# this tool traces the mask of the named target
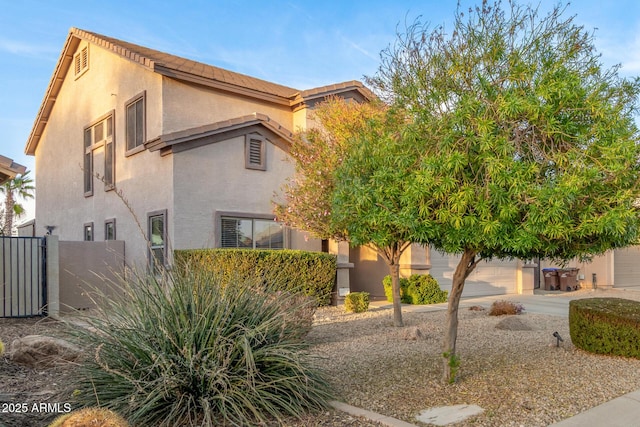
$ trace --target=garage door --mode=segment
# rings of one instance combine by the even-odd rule
[[[463,292],[463,297],[493,295],[517,293],[517,260],[509,261],[492,260],[488,262],[481,262],[466,280]],[[454,271],[459,261],[460,257],[456,255],[444,254],[431,250],[430,256],[431,266],[430,274],[437,279],[442,289],[450,291]]]
[[[614,252],[614,287],[640,287],[640,246],[634,246],[623,249],[616,249]]]

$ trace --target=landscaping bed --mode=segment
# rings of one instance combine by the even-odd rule
[[[392,310],[374,310],[359,314],[345,314],[341,308],[327,307],[318,310],[310,337],[311,352],[323,358],[322,365],[329,373],[340,400],[351,405],[418,424],[415,417],[421,410],[437,406],[475,403],[486,411],[456,426],[547,426],[631,391],[640,389],[640,360],[590,354],[575,348],[570,341],[567,318],[526,313],[518,316],[517,327],[510,327],[505,316],[489,316],[486,311],[461,310],[458,344],[461,367],[459,382],[453,385],[442,385],[440,349],[444,328],[445,312],[404,313],[406,328],[392,327]],[[66,398],[57,396],[73,372],[73,366],[52,368],[44,370],[28,369],[15,364],[3,356],[0,360],[0,394],[4,400],[15,399],[13,403],[24,402],[34,403],[59,401]],[[34,319],[0,319],[0,336],[8,345],[15,337],[33,334],[56,334],[61,328],[56,322]],[[332,410],[300,420],[291,420],[290,426],[343,426],[370,427],[379,424]],[[56,415],[37,413],[23,414],[1,414],[0,426],[42,426]],[[555,330],[565,339],[556,348]]]

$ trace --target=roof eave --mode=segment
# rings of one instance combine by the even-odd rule
[[[155,64],[154,71],[164,76],[188,82],[238,95],[249,97],[253,99],[257,99],[284,106],[290,106],[289,99],[272,94],[255,90],[200,76],[165,67],[159,64]]]
[[[25,147],[25,154],[30,155],[34,155],[38,144],[55,103],[58,94],[62,86],[67,72],[73,60],[73,54],[81,40],[74,35],[72,29],[68,36],[47,89]]]

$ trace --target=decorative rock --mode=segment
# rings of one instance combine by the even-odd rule
[[[80,349],[74,345],[62,339],[47,336],[35,335],[31,335],[16,339],[12,342],[9,357],[12,361],[34,368],[38,368],[51,367],[65,362],[74,361],[80,356]]]
[[[528,324],[520,318],[516,316],[507,316],[496,325],[496,329],[506,330],[513,331],[530,331],[534,329]]]
[[[424,410],[416,417],[417,420],[425,423],[440,426],[445,426],[449,424],[461,422],[469,417],[481,414],[484,410],[480,407],[476,405],[466,405],[462,404],[453,406],[437,407]]]
[[[418,327],[410,327],[403,331],[402,339],[409,341],[415,341],[424,339],[424,336]]]

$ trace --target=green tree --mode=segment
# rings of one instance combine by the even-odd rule
[[[447,32],[442,26],[432,29],[417,21],[383,52],[380,70],[367,81],[393,104],[406,109],[413,121],[407,130],[420,148],[422,158],[404,198],[417,209],[402,216],[415,232],[413,240],[431,243],[436,249],[461,255],[454,273],[448,306],[447,327],[442,347],[444,380],[454,381],[458,363],[456,348],[459,303],[467,277],[481,261],[493,258],[545,258],[565,261],[576,257],[586,259],[610,249],[636,243],[640,228],[638,208],[640,178],[638,132],[634,120],[640,88],[638,79],[622,79],[618,74],[619,67],[604,68],[595,50],[593,34],[576,25],[573,17],[563,18],[566,8],[560,5],[544,16],[531,6],[522,7],[510,1],[503,10],[499,1],[492,5],[487,2],[465,14],[458,8],[453,28]]]
[[[14,219],[19,217],[24,214],[25,210],[23,206],[18,201],[21,199],[26,200],[34,197],[34,190],[33,181],[29,175],[30,171],[26,171],[24,174],[18,175],[4,183],[0,188],[0,192],[4,193],[4,219],[2,229],[3,234],[10,235],[12,234]]]
[[[392,277],[394,320],[395,326],[403,326],[401,308],[399,278],[399,261],[402,254],[410,244],[410,232],[397,216],[408,182],[406,178],[411,165],[415,166],[416,158],[411,156],[409,151],[402,149],[402,134],[398,131],[404,124],[403,118],[379,102],[357,104],[334,98],[318,106],[315,111],[315,119],[320,126],[297,134],[289,153],[296,165],[296,174],[283,188],[285,202],[275,207],[277,217],[288,225],[311,232],[318,238],[327,239],[347,240],[352,245],[365,245],[375,250],[386,262]]]

